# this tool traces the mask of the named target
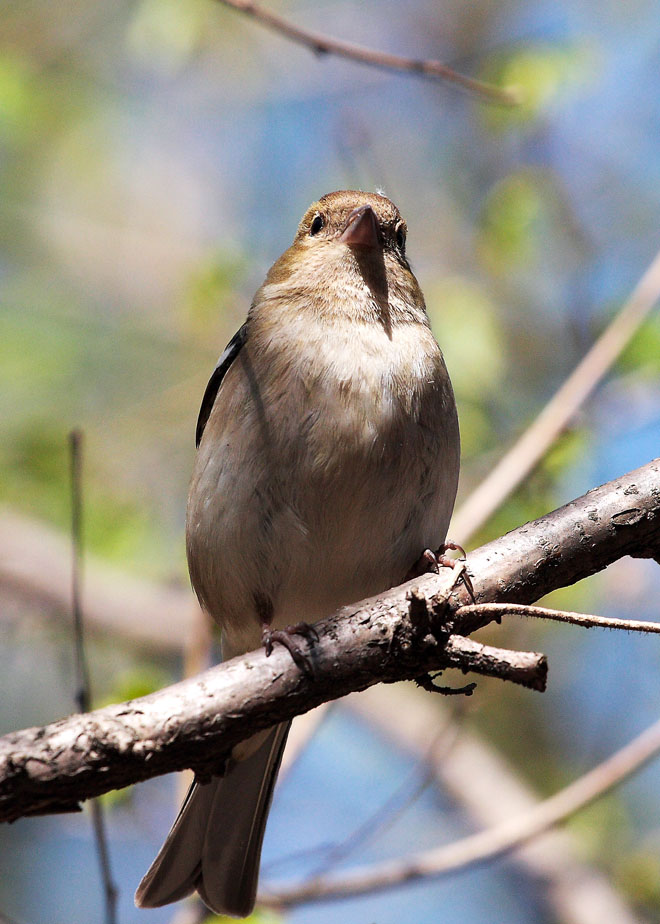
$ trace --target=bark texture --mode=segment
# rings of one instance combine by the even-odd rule
[[[45,727],[15,732],[0,739],[0,820],[11,821],[25,815],[78,810],[81,800],[163,773],[191,766],[202,777],[218,771],[233,745],[259,730],[302,713],[324,702],[381,682],[415,679],[427,673],[452,667],[509,680],[536,689],[544,689],[547,667],[544,655],[493,648],[464,637],[495,617],[471,612],[462,616],[460,607],[472,601],[467,587],[445,568],[440,575],[425,575],[373,599],[346,608],[317,626],[319,638],[309,651],[308,671],[300,671],[286,650],[277,645],[269,659],[262,651],[253,652],[149,696],[82,715],[74,715]],[[626,554],[660,559],[660,459],[605,485],[471,553],[467,564],[477,602],[533,602],[549,591],[585,578]]]

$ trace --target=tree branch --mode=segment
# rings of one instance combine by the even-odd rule
[[[537,465],[620,356],[660,298],[660,252],[658,252],[626,301],[572,372],[530,425],[456,511],[452,520],[450,533],[465,545],[474,533],[483,526],[514,490]]]
[[[495,618],[484,613],[460,615],[457,609],[472,602],[468,589],[458,586],[455,573],[443,568],[441,575],[428,574],[372,599],[344,609],[318,625],[320,639],[309,653],[310,670],[302,673],[285,650],[278,645],[269,659],[259,650],[142,699],[65,719],[44,728],[13,733],[0,739],[0,820],[12,820],[27,814],[77,810],[79,800],[156,775],[191,766],[202,776],[220,771],[225,756],[236,743],[258,731],[331,700],[377,683],[416,678],[428,672],[453,667],[508,679],[539,690],[544,687],[546,664],[542,655],[496,649],[463,637]],[[468,558],[476,602],[531,602],[549,591],[592,574],[623,555],[651,556],[660,548],[660,464],[657,460],[477,550]]]
[[[310,655],[314,676],[301,672],[285,649],[278,645],[268,659],[260,649],[144,698],[63,719],[46,727],[17,732],[0,739],[0,820],[13,820],[23,815],[76,810],[77,801],[160,774],[191,767],[202,776],[219,771],[231,747],[255,732],[304,712],[319,704],[378,682],[414,678],[426,671],[452,667],[502,677],[542,689],[547,669],[544,656],[492,648],[459,636],[434,637],[411,613],[406,587],[401,588],[381,599],[366,602],[359,610],[341,614],[318,625],[319,637]],[[449,573],[442,576],[448,594],[454,577]]]
[[[277,908],[284,908],[299,904],[347,897],[395,887],[424,878],[437,878],[496,858],[516,848],[574,814],[610,790],[643,766],[660,752],[660,721],[658,721],[606,760],[552,796],[520,815],[491,828],[450,843],[401,859],[388,860],[365,868],[316,878],[299,885],[264,892],[260,900]]]
[[[660,560],[660,457],[617,479],[591,490],[581,497],[550,513],[510,532],[470,553],[468,563],[473,579],[475,600],[463,588],[459,595],[463,604],[494,602],[533,603],[552,590],[570,585],[599,571],[625,555]],[[475,614],[456,618],[454,629],[466,635],[494,620],[493,616]]]
[[[504,616],[510,615],[537,618],[566,623],[584,628],[604,628],[651,634],[660,634],[660,622],[645,621],[601,616],[554,609],[523,604],[499,603],[488,603],[462,607],[457,612],[458,617],[488,615],[498,622]]]
[[[306,47],[317,54],[330,54],[384,70],[395,70],[433,79],[440,79],[453,84],[485,101],[507,106],[518,106],[521,101],[519,93],[513,88],[502,89],[459,73],[448,66],[437,61],[409,58],[372,49],[352,43],[330,38],[320,33],[304,30],[273,12],[249,0],[218,0],[225,5],[247,15],[290,40]]]

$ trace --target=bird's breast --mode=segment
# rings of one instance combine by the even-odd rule
[[[261,332],[240,352],[221,389],[201,445],[190,495],[188,515],[188,548],[194,585],[209,609],[227,628],[232,611],[245,610],[249,589],[272,600],[276,623],[319,618],[340,606],[378,592],[400,581],[424,548],[442,543],[454,500],[458,469],[458,434],[453,396],[440,351],[427,325],[411,323],[388,331],[375,325],[350,324],[339,330],[309,323],[299,330]]]

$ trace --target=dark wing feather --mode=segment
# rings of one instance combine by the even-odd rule
[[[196,446],[199,447],[202,436],[217,396],[222,381],[232,363],[245,343],[247,335],[247,323],[244,323],[231,340],[221,355],[208,383],[201,404],[196,429]]]

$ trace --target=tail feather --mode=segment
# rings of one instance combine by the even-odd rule
[[[135,899],[139,907],[157,907],[185,897],[196,889],[207,906],[216,913],[243,917],[250,914],[255,903],[262,843],[274,787],[290,723],[285,723],[273,729],[256,751],[247,758],[232,765],[226,776],[215,778],[208,784],[193,784],[162,848],[138,887]]]

